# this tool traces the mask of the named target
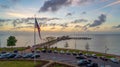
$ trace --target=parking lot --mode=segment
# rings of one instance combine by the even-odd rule
[[[35,54],[37,55],[35,56],[40,55],[40,57],[38,56],[37,59],[38,60],[50,60],[59,62],[66,63],[73,65],[78,66],[78,63],[77,62],[82,59],[78,59],[75,57],[79,55],[74,53],[68,53],[70,54],[62,52],[61,53],[59,52],[54,51],[56,52],[44,52],[40,51],[42,52],[38,52]],[[97,63],[99,67],[103,67],[103,65],[105,65],[109,67],[120,67],[120,61],[119,63],[115,63],[109,60],[105,61],[101,59],[98,57],[99,58],[88,57],[84,55],[82,55],[86,57],[85,60],[91,60],[93,64],[94,63]],[[20,54],[22,53],[17,53],[17,55],[19,54],[22,56],[17,56],[16,58],[16,56],[12,57],[14,56],[10,57],[8,55],[7,58],[3,57],[4,58],[2,58],[2,54],[0,55],[0,59],[7,59],[9,58],[8,57],[10,58],[9,59],[18,59],[22,58],[23,59],[33,59],[34,57],[34,53],[26,53]],[[10,53],[6,53],[4,54],[8,54]]]

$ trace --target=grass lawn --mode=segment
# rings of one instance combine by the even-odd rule
[[[21,51],[26,49],[26,47],[17,47],[13,48],[0,48],[0,51],[12,51],[16,50]]]
[[[34,61],[0,61],[0,67],[35,67],[34,63],[32,62]],[[40,62],[39,63],[40,65]]]
[[[47,67],[73,67],[75,66],[71,66],[63,64],[58,63],[54,63],[49,66]]]

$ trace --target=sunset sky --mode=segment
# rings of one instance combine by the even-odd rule
[[[84,31],[89,32],[118,32],[119,34],[120,28],[120,0],[0,0],[0,31],[6,31],[10,30],[15,31],[33,31],[34,27],[34,15],[36,15],[36,17],[40,26],[42,31],[71,31],[69,32],[76,31],[76,30],[82,32]]]

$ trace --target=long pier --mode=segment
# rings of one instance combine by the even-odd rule
[[[52,45],[53,45],[58,42],[64,40],[76,39],[83,40],[91,40],[93,38],[85,37],[71,37],[67,36],[64,36],[60,37],[55,38],[57,39],[52,40],[42,43],[35,45],[32,47],[40,48],[45,47],[43,46],[50,47]]]

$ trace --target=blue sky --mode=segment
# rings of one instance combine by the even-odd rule
[[[13,29],[18,31],[27,30],[25,31],[30,31],[33,29],[30,27],[33,27],[34,19],[31,20],[27,18],[33,18],[35,14],[38,19],[39,24],[41,25],[41,29],[44,31],[72,31],[76,30],[81,31],[93,31],[98,32],[102,31],[111,32],[118,32],[120,29],[120,18],[119,20],[120,14],[120,0],[0,0],[0,30],[9,30]]]

